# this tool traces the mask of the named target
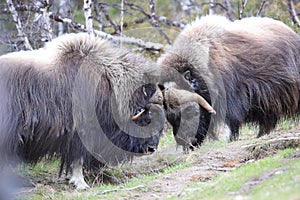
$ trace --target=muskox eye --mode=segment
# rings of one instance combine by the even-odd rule
[[[189,70],[184,73],[184,78],[189,81],[191,81],[192,78],[191,73]]]

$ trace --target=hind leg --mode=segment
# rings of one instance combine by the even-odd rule
[[[257,138],[262,137],[263,135],[270,134],[268,133],[272,130],[270,128],[264,125],[259,125],[259,132],[257,136]]]
[[[239,138],[239,133],[240,123],[236,121],[232,121],[229,123],[227,123],[231,131],[230,138],[229,137],[230,141],[237,141]]]
[[[273,130],[276,126],[278,119],[275,115],[272,115],[270,114],[268,115],[264,118],[259,121],[259,132],[257,136],[257,138],[258,138],[264,135],[269,134],[271,130]]]

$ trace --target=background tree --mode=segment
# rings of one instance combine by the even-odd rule
[[[1,30],[0,39],[0,55],[7,52],[40,48],[47,42],[60,35],[72,32],[88,32],[111,40],[117,44],[125,44],[134,50],[150,53],[157,53],[163,49],[165,45],[170,44],[179,31],[185,27],[185,25],[197,17],[209,14],[216,14],[223,15],[232,20],[253,16],[267,16],[280,20],[289,25],[296,31],[299,31],[300,22],[298,18],[300,9],[300,4],[299,0],[290,0],[286,1],[276,0],[142,0],[138,1],[132,0],[103,0],[105,1],[94,0],[0,0],[0,26]]]

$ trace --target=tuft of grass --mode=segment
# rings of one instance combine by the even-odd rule
[[[163,148],[170,145],[170,144],[174,144],[176,143],[173,135],[172,129],[169,129],[169,130],[165,132],[161,138],[159,143],[159,147],[157,148]]]

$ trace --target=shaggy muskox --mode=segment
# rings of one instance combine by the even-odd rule
[[[300,37],[287,26],[281,22],[268,18],[252,17],[232,22],[221,16],[207,16],[196,20],[185,28],[176,39],[171,49],[161,56],[158,62],[166,71],[175,69],[188,84],[190,91],[200,95],[216,110],[216,115],[210,115],[208,111],[197,104],[182,105],[174,107],[167,102],[167,118],[174,127],[173,134],[181,138],[191,145],[198,145],[202,143],[205,137],[210,131],[214,133],[222,127],[230,133],[230,140],[238,139],[240,126],[246,123],[259,125],[258,137],[270,132],[281,118],[294,117],[299,111],[299,100],[300,80],[299,76],[300,64]],[[188,119],[181,116],[186,110],[187,116],[198,115],[198,120],[194,120],[193,126],[197,127],[194,133],[188,133],[189,129],[183,133],[178,131],[181,125],[185,127],[185,123],[190,123]],[[177,83],[176,87],[181,87]]]
[[[156,68],[156,64],[126,50],[113,47],[110,43],[102,39],[85,34],[70,34],[60,37],[47,44],[45,48],[37,50],[11,53],[0,57],[0,158],[1,168],[21,161],[35,163],[45,157],[60,156],[62,160],[60,174],[64,169],[73,171],[70,181],[79,189],[89,188],[83,179],[82,166],[89,168],[96,169],[108,164],[116,164],[137,155],[148,154],[156,150],[162,131],[164,120],[164,111],[162,107],[162,95],[154,83],[148,82],[148,77]]]

